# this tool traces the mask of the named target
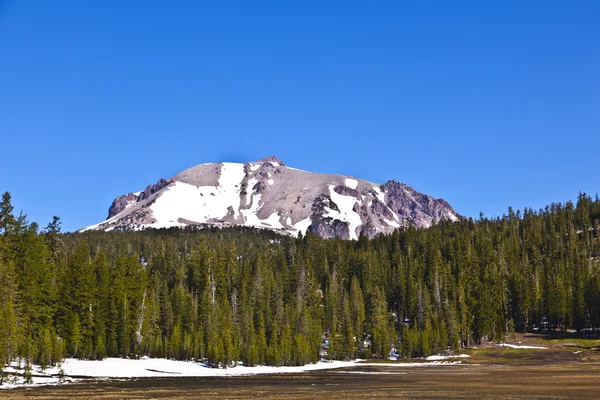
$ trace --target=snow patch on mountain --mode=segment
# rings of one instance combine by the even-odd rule
[[[358,186],[358,181],[354,179],[350,178],[346,178],[345,181],[345,185],[350,188],[356,190]]]
[[[329,188],[331,200],[339,207],[339,211],[330,210],[330,216],[341,221],[345,221],[349,223],[350,238],[354,240],[358,239],[357,228],[362,224],[362,220],[359,214],[358,214],[353,210],[358,201],[355,197],[341,195],[336,192],[333,185],[330,185]]]
[[[299,221],[295,224],[293,226],[295,233],[301,232],[301,233],[305,234],[307,231],[312,222],[310,217],[303,220]]]
[[[231,208],[233,212],[233,217],[237,219],[240,200],[241,182],[244,177],[243,164],[224,163],[221,168],[221,173],[218,181],[220,186],[204,186],[198,187],[182,182],[176,182],[167,188],[163,194],[157,198],[151,208],[154,218],[158,221],[151,226],[157,228],[179,226],[184,226],[187,224],[179,222],[181,219],[198,223],[207,223],[212,219],[219,219],[225,217]]]

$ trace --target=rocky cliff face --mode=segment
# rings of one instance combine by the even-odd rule
[[[142,201],[148,199],[155,193],[166,187],[174,181],[170,180],[166,180],[161,178],[156,184],[149,185],[145,190],[137,193],[129,193],[125,195],[117,197],[113,202],[109,209],[109,213],[107,219],[110,219],[124,210],[129,206]]]
[[[418,192],[407,185],[393,180],[381,185],[342,175],[317,174],[288,167],[273,155],[258,161],[243,164],[229,163],[216,163],[199,165],[186,170],[167,180],[161,179],[141,192],[126,194],[115,199],[109,209],[108,220],[83,229],[116,230],[193,226],[228,226],[239,225],[270,229],[294,235],[311,231],[325,238],[357,239],[361,235],[373,236],[379,233],[389,233],[410,223],[418,227],[426,227],[443,219],[457,221],[460,217],[447,202]]]

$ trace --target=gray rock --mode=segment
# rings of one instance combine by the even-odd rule
[[[115,199],[109,209],[107,219],[109,219],[116,215],[125,209],[129,205],[137,200],[137,196],[132,193],[128,193],[128,194],[118,197]]]

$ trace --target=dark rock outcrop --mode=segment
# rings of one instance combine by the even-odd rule
[[[108,215],[107,219],[109,219],[116,215],[125,209],[128,205],[137,200],[137,196],[132,193],[128,193],[128,194],[118,197],[114,200],[110,207],[108,211]]]
[[[142,191],[138,197],[138,201],[142,201],[148,198],[153,194],[156,193],[173,182],[173,180],[172,179],[166,180],[162,178],[155,184],[151,185],[150,185],[143,191]]]

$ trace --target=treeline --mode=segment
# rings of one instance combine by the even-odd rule
[[[427,229],[408,228],[370,239],[362,236],[358,241],[324,240],[310,233],[300,238],[282,237],[272,232],[241,228],[205,230],[182,229],[62,234],[58,217],[40,232],[38,225],[14,214],[9,193],[5,193],[0,204],[0,355],[3,366],[17,357],[48,366],[67,356],[98,360],[108,356],[136,357],[143,356],[204,360],[213,365],[230,366],[241,360],[244,364],[299,365],[316,361],[323,355],[323,339],[330,340],[326,356],[335,359],[362,357],[387,358],[392,347],[405,357],[423,356],[488,340],[498,340],[512,330],[557,329],[594,330],[600,328],[600,199],[580,194],[576,203],[554,204],[540,211],[509,212],[501,218],[442,222]]]

